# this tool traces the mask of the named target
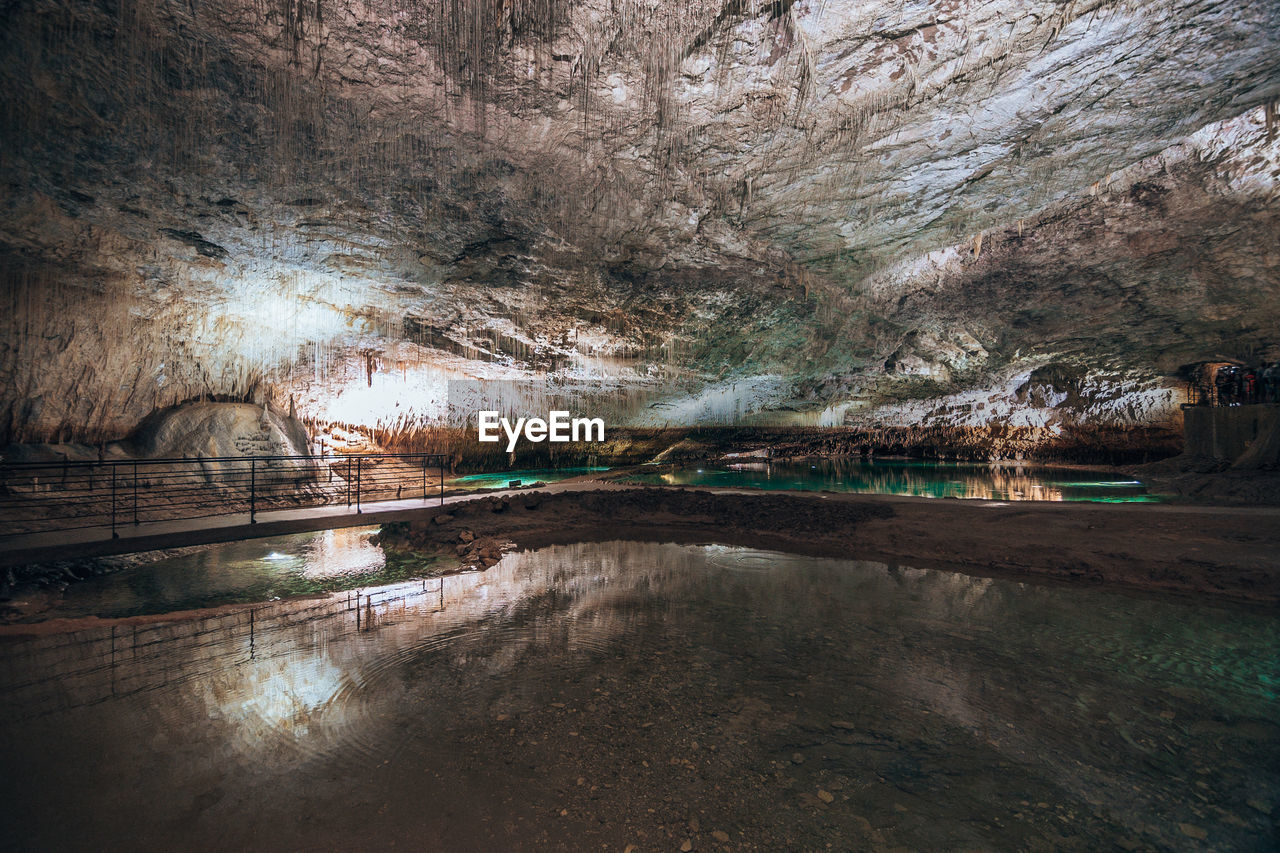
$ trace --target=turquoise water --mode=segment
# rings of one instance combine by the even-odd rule
[[[1141,482],[1113,472],[1057,468],[1047,466],[928,461],[901,459],[838,459],[797,462],[773,462],[759,461],[723,464],[655,466],[649,471],[629,476],[624,482],[689,486],[710,486],[780,490],[822,491],[1018,501],[1025,500],[1116,502],[1159,502],[1161,497],[1149,493]]]
[[[512,480],[520,480],[522,485],[529,485],[535,482],[549,483],[558,482],[591,473],[595,473],[610,470],[606,467],[572,467],[549,469],[530,469],[501,472],[473,474],[450,481],[447,485],[452,488],[471,489],[506,488]]]

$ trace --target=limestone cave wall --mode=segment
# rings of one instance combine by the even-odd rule
[[[662,0],[491,0],[339,2],[335,0],[9,0],[0,56],[0,442],[117,439],[156,408],[195,398],[270,401],[305,418],[408,431],[439,417],[450,379],[518,380],[565,385],[619,425],[1034,423],[1065,426],[1166,423],[1174,416],[1178,369],[1199,359],[1280,357],[1276,99],[1280,96],[1280,6],[1186,0],[1035,2],[666,2]],[[1073,377],[1038,395],[1025,389],[1037,370]]]

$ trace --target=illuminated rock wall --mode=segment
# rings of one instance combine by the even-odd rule
[[[270,401],[308,418],[401,430],[437,418],[448,379],[482,378],[564,382],[618,424],[841,423],[848,412],[999,387],[1022,373],[1058,363],[1105,378],[1131,375],[1135,411],[1185,363],[1227,353],[1262,358],[1275,348],[1279,273],[1275,99],[1280,92],[1280,10],[1271,2],[869,3],[456,2],[287,3],[23,0],[9,7],[0,58],[0,442],[119,438],[156,407],[200,396]]]

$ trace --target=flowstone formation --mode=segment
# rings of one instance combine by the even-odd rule
[[[429,423],[443,413],[448,379],[527,380],[556,387],[611,423],[644,426],[696,423],[1018,425],[1047,429],[1167,422],[1176,412],[1175,382],[1183,365],[1215,357],[1279,357],[1280,257],[1278,123],[1280,6],[1272,2],[880,2],[597,0],[448,1],[226,0],[14,0],[0,42],[0,441],[104,440],[124,435],[154,409],[197,397],[269,401],[304,418],[398,431]]]

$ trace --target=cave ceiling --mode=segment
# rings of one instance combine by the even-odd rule
[[[7,292],[5,434],[30,438],[120,430],[157,405],[202,394],[291,398],[306,414],[353,422],[430,418],[448,378],[526,379],[608,391],[620,419],[663,424],[755,416],[840,418],[857,408],[989,388],[1054,363],[1156,385],[1197,360],[1280,356],[1280,152],[1275,104],[1280,96],[1280,3],[790,0],[473,0],[361,2],[326,0],[5,0],[0,52],[0,264]]]

